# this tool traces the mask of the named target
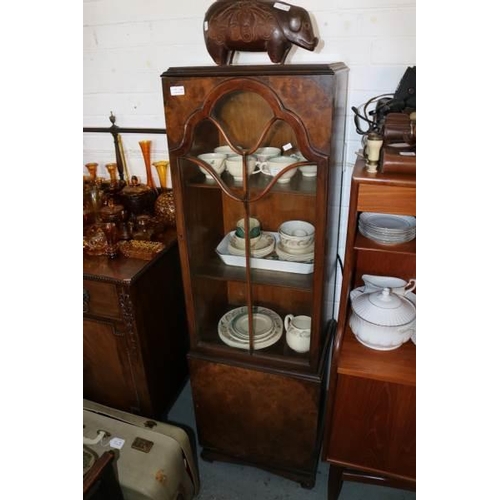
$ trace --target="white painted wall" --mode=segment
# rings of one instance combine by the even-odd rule
[[[202,28],[203,16],[213,0],[194,0],[175,2],[160,0],[83,0],[83,126],[108,127],[110,110],[115,114],[119,127],[165,127],[160,75],[171,66],[215,65],[205,47]],[[287,63],[328,63],[339,61],[346,63],[350,69],[348,107],[361,105],[371,98],[381,94],[394,92],[407,67],[416,65],[416,0],[302,0],[291,3],[309,10],[321,42],[314,53],[294,47],[288,56]],[[152,140],[152,161],[168,157],[167,145],[163,137],[153,135],[149,137],[122,134],[128,171],[145,180],[144,164],[137,141],[146,137]],[[99,163],[99,175],[107,176],[104,164],[114,160],[114,147],[108,134],[83,134],[83,163],[94,161]],[[345,240],[345,220],[347,212],[350,174],[355,160],[355,153],[360,147],[360,137],[355,130],[351,111],[347,129],[345,176],[342,217],[341,241]],[[266,53],[245,53],[238,56],[234,63],[254,63],[271,64]],[[337,285],[337,300],[340,292]]]

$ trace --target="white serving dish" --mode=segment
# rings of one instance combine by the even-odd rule
[[[351,292],[351,305],[352,309],[349,320],[349,324],[358,341],[367,347],[377,350],[391,350],[396,349],[409,340],[416,330],[416,300],[395,294],[388,287],[382,290],[368,293],[356,293],[356,289]]]
[[[295,262],[279,260],[274,252],[266,258],[250,258],[250,264],[252,268],[301,274],[311,274],[314,270],[314,263]],[[229,253],[228,247],[229,241],[233,236],[236,231],[230,231],[223,239],[216,248],[216,252],[224,263],[231,266],[241,267],[245,267],[246,263],[245,256],[236,256]],[[273,235],[277,242],[279,241],[279,234],[276,232],[268,232]],[[272,256],[276,258],[269,258]]]

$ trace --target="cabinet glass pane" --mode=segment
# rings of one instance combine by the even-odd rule
[[[274,114],[270,106],[263,97],[253,92],[245,91],[235,91],[222,96],[217,102],[212,112],[212,117],[225,132],[230,143],[239,146],[244,149],[248,149],[257,144],[261,133],[272,119],[274,118]]]

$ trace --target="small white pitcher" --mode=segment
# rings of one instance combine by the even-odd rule
[[[294,316],[291,314],[287,314],[284,320],[284,324],[286,332],[286,342],[290,348],[299,353],[304,353],[309,351],[310,347],[311,317],[302,315]]]

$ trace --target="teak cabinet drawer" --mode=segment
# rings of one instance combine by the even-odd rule
[[[361,212],[365,212],[386,213],[404,215],[416,215],[416,188],[410,187],[367,184],[360,184],[358,193],[357,210]]]
[[[83,313],[115,319],[121,319],[121,313],[117,289],[114,284],[84,279],[83,282]]]

